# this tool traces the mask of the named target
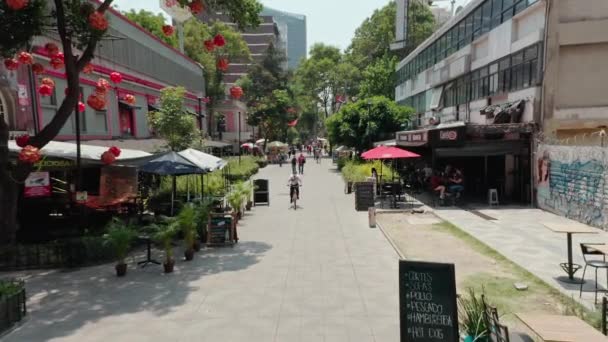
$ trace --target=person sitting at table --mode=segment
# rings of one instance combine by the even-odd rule
[[[445,193],[446,187],[445,187],[442,175],[437,171],[434,171],[433,175],[430,177],[430,181],[431,189],[435,192],[439,192],[439,198],[443,200],[445,197]]]
[[[448,179],[448,190],[449,192],[455,194],[457,198],[461,195],[459,194],[464,191],[464,180],[462,172],[460,169],[456,169]]]

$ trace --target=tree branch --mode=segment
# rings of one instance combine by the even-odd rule
[[[79,72],[83,70],[86,65],[93,59],[95,50],[96,50],[97,46],[99,40],[91,37],[82,55],[79,59],[77,63],[77,69]],[[114,0],[106,0],[98,7],[97,11],[103,13],[109,8],[111,4]]]

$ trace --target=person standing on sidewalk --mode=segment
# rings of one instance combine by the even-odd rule
[[[299,173],[302,174],[303,174],[304,170],[304,165],[306,161],[306,157],[305,157],[302,152],[298,158]]]
[[[297,163],[297,159],[295,155],[294,155],[291,160],[292,169],[292,173],[295,174],[297,174],[297,170],[296,167]]]

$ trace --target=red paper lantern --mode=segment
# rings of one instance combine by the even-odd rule
[[[105,95],[110,87],[111,87],[108,81],[102,78],[100,78],[97,83],[96,86],[96,91],[97,93],[105,96]]]
[[[215,45],[219,47],[222,47],[226,44],[224,36],[220,34],[218,34],[214,37],[213,41]]]
[[[60,52],[58,52],[58,53],[52,56],[50,62],[51,66],[55,69],[59,69],[64,67],[64,54]]]
[[[202,0],[192,0],[188,5],[192,14],[196,14],[194,15],[201,13],[203,10],[203,5]]]
[[[135,96],[131,94],[128,94],[124,96],[124,101],[132,105],[136,104],[136,100]]]
[[[4,60],[4,64],[7,70],[15,70],[18,68],[19,64],[17,60],[13,58],[7,58]]]
[[[98,11],[95,11],[89,15],[88,20],[89,24],[93,30],[102,31],[108,30],[107,29],[109,25],[108,21],[104,15],[104,14]]]
[[[174,32],[174,27],[171,25],[163,25],[162,28],[162,30],[165,36],[172,36]]]
[[[51,96],[53,92],[53,87],[50,86],[45,84],[43,84],[39,86],[38,91],[39,94],[44,97]]]
[[[37,162],[41,159],[41,154],[39,149],[33,146],[29,145],[28,145],[23,148],[19,154],[19,160],[23,162],[33,164]]]
[[[83,102],[79,101],[78,106],[78,111],[81,113],[85,112],[86,108],[85,104]]]
[[[87,100],[87,104],[92,108],[98,111],[101,111],[105,109],[106,104],[106,100],[104,96],[97,93],[96,94],[92,94],[88,96]]]
[[[45,70],[43,65],[39,63],[34,63],[32,66],[32,71],[36,74],[38,75],[44,73]]]
[[[53,43],[48,43],[46,44],[45,45],[45,49],[48,53],[50,56],[54,56],[58,54],[59,53],[59,49],[57,45]]]
[[[16,141],[17,146],[22,148],[28,145],[29,144],[30,136],[26,134],[24,135],[23,135],[16,137],[15,141]]]
[[[206,40],[203,42],[206,50],[209,52],[213,52],[215,49],[215,45],[213,41],[213,40],[209,39],[211,40]]]
[[[82,71],[82,72],[86,74],[90,74],[94,71],[94,67],[89,63],[87,63],[84,67]]]
[[[241,87],[237,86],[234,86],[230,88],[230,93],[233,98],[237,100],[238,100],[242,97],[243,93],[243,91]]]
[[[110,165],[115,162],[116,158],[116,156],[109,151],[105,151],[101,156],[101,161],[106,165]]]
[[[45,77],[46,78],[42,78],[40,82],[41,84],[50,86],[52,88],[56,87],[55,86],[55,82],[51,78]]]
[[[16,11],[22,9],[28,5],[29,0],[6,0],[6,3],[9,8]]]
[[[107,150],[115,156],[115,157],[119,157],[121,153],[121,149],[115,146],[113,146],[111,147]]]
[[[225,58],[220,58],[217,62],[217,69],[224,72],[228,70],[229,63],[227,59]]]
[[[121,73],[117,72],[112,72],[110,75],[110,77],[111,81],[117,84],[122,82],[123,77]]]
[[[24,52],[20,52],[18,56],[18,59],[21,64],[28,65],[32,65],[34,62],[34,60],[31,54],[27,52],[23,51]]]

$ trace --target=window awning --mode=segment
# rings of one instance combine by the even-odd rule
[[[490,105],[481,109],[480,112],[483,115],[488,115],[489,118],[494,117],[494,124],[519,123],[522,115],[525,108],[525,100],[519,100],[517,101],[504,103],[502,104]]]
[[[148,104],[148,110],[151,111],[160,111],[160,107],[156,105]]]
[[[522,141],[497,141],[493,142],[473,143],[467,143],[463,146],[459,147],[445,148],[435,148],[435,156],[439,158],[454,157],[469,157],[492,156],[512,154],[517,155],[521,154],[525,146]]]
[[[140,106],[131,104],[122,100],[119,101],[119,106],[122,106],[128,109],[141,109],[142,107]]]

